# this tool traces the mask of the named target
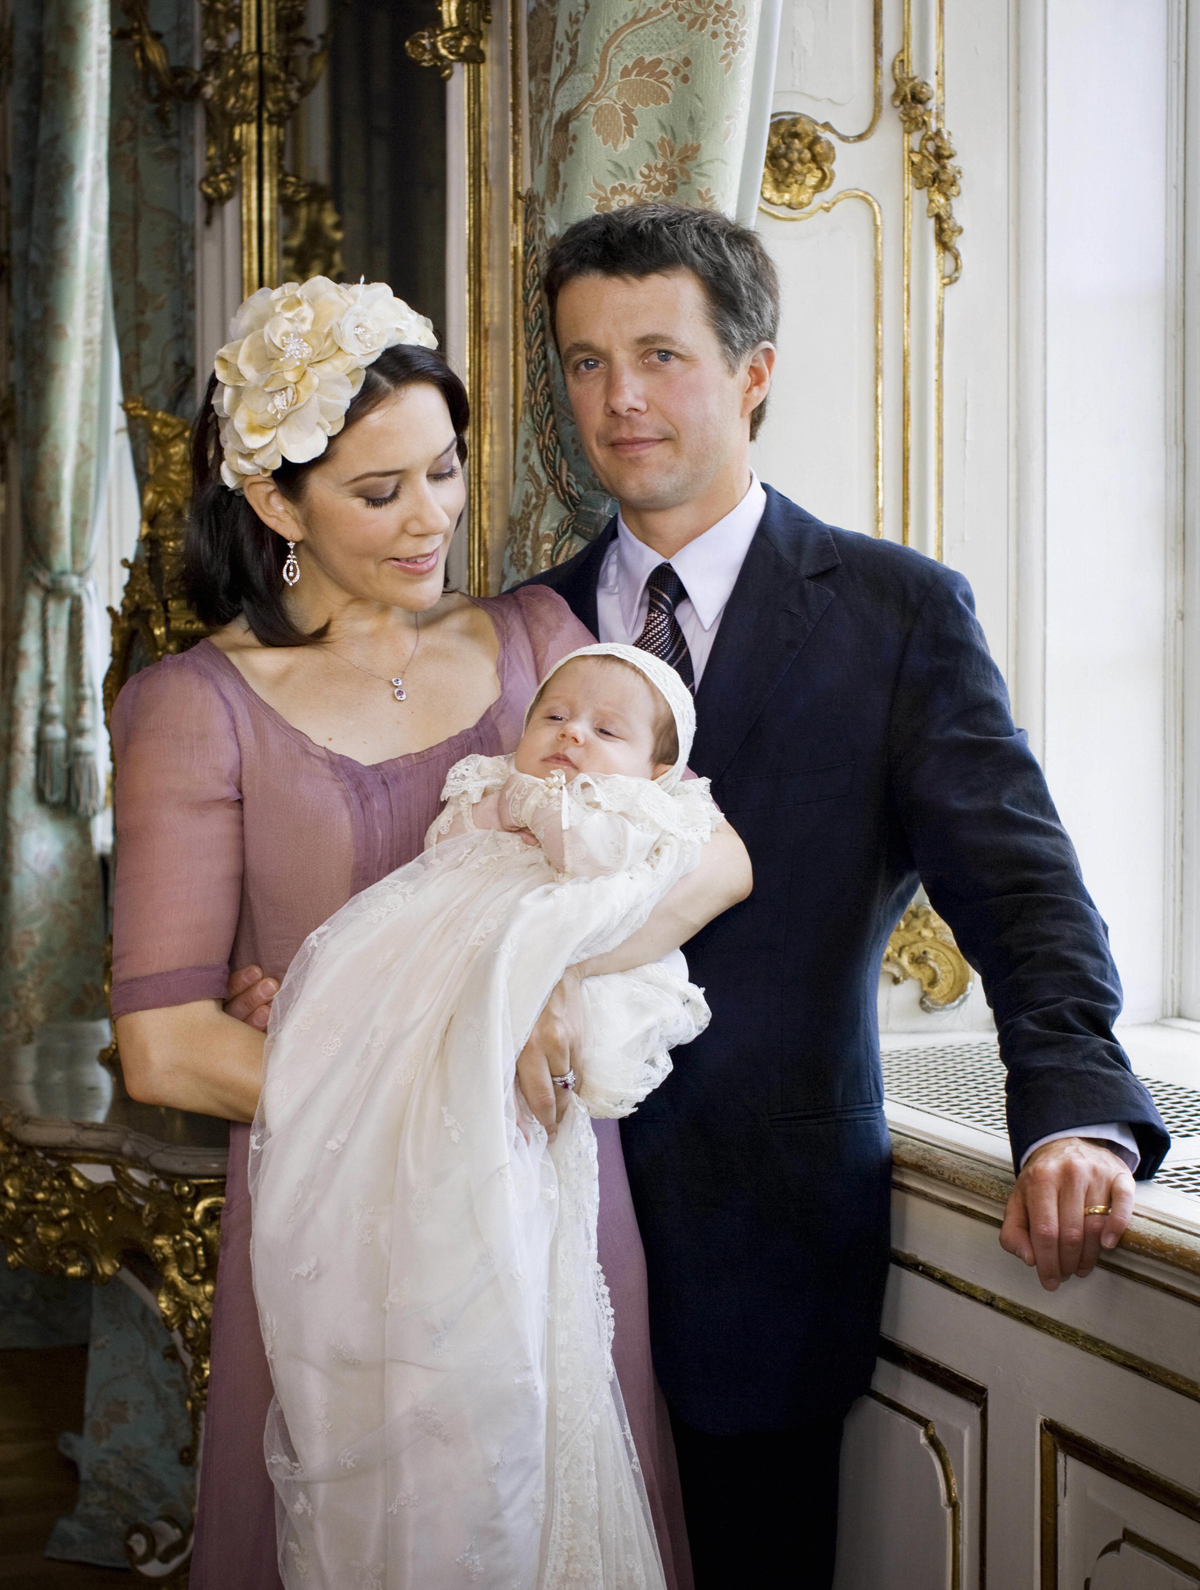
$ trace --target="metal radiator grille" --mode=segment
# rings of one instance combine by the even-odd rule
[[[982,1130],[1007,1136],[1004,1091],[1005,1072],[996,1042],[979,1041],[935,1047],[898,1050],[881,1055],[885,1094],[888,1099]]]
[[[1188,1194],[1200,1196],[1200,1164],[1169,1166],[1158,1171],[1154,1179],[1156,1184],[1163,1184]]]
[[[995,1041],[976,1041],[939,1047],[897,1050],[882,1056],[885,1093],[889,1099],[978,1129],[1002,1135],[1007,1135],[1004,1092],[1005,1073]],[[1200,1136],[1200,1091],[1171,1082],[1141,1077],[1173,1137]],[[1169,1172],[1159,1172],[1159,1180],[1169,1181]]]

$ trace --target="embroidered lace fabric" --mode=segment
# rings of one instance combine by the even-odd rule
[[[274,1004],[261,1106],[250,1138],[255,1291],[276,1393],[267,1431],[268,1464],[277,1490],[281,1573],[288,1590],[376,1585],[379,1589],[662,1590],[663,1572],[611,1361],[611,1313],[596,1248],[598,1193],[595,1139],[586,1114],[626,1115],[668,1071],[667,1048],[689,1041],[706,1025],[708,1010],[675,961],[586,982],[588,1035],[580,1083],[552,1145],[512,1086],[515,1056],[565,967],[624,941],[680,876],[692,869],[719,816],[701,780],[670,794],[642,779],[580,777],[569,788],[570,825],[564,872],[514,834],[483,829],[438,838],[511,773],[511,758],[470,756],[451,770],[426,852],[353,900],[305,941]],[[560,821],[560,796],[535,779],[521,796],[533,832]]]

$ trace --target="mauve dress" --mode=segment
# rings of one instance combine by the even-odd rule
[[[369,766],[326,749],[289,724],[256,694],[233,663],[207,640],[134,676],[119,695],[113,717],[117,836],[112,1005],[114,1016],[225,996],[228,971],[253,963],[280,980],[304,939],[351,897],[419,854],[448,769],[463,756],[506,754],[515,748],[536,683],[559,658],[593,639],[555,592],[534,587],[480,602],[498,632],[500,696],[474,726],[429,749]],[[234,1124],[231,1135],[191,1584],[192,1590],[267,1590],[277,1586],[275,1501],[263,1454],[265,1418],[272,1391],[253,1295],[249,1251],[248,1126]],[[651,1367],[644,1256],[629,1193],[616,1120],[595,1122],[600,1155],[600,1254],[615,1314],[614,1360],[650,1497],[669,1586],[690,1590],[691,1578],[670,1430]]]

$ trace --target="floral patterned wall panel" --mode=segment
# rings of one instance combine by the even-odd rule
[[[753,0],[667,0],[649,7],[624,0],[578,0],[572,4],[533,0],[526,17],[528,76],[527,112],[529,179],[524,201],[526,394],[516,457],[513,509],[506,559],[506,583],[569,556],[604,525],[610,505],[583,458],[570,417],[538,286],[536,264],[546,242],[583,216],[657,198],[733,211],[744,155],[760,8]]]

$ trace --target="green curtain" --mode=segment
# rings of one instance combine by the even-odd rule
[[[125,398],[140,397],[149,407],[190,417],[195,407],[195,239],[197,196],[195,137],[197,113],[195,102],[168,101],[156,108],[146,95],[131,39],[118,36],[113,42],[109,160],[111,257],[113,264],[114,307]],[[150,0],[146,14],[172,65],[190,64],[194,55],[195,0]],[[129,24],[123,6],[112,0],[113,28],[122,34]],[[142,454],[141,436],[134,427],[135,455]]]
[[[16,632],[6,663],[4,713],[5,745],[0,936],[0,1031],[29,1037],[46,1020],[102,1017],[102,891],[89,823],[98,803],[92,709],[94,682],[87,677],[84,603],[89,594],[92,539],[106,484],[108,429],[108,236],[109,0],[23,0],[14,13],[12,188],[13,380],[17,419],[22,567]]]
[[[666,199],[735,213],[742,179],[762,6],[755,0],[668,0],[647,6],[643,0],[530,0],[527,15],[531,187],[525,199],[525,303],[527,384],[516,457],[513,505],[506,556],[506,584],[569,556],[603,527],[612,507],[584,460],[570,415],[538,282],[538,264],[547,241],[584,216],[648,199]]]

